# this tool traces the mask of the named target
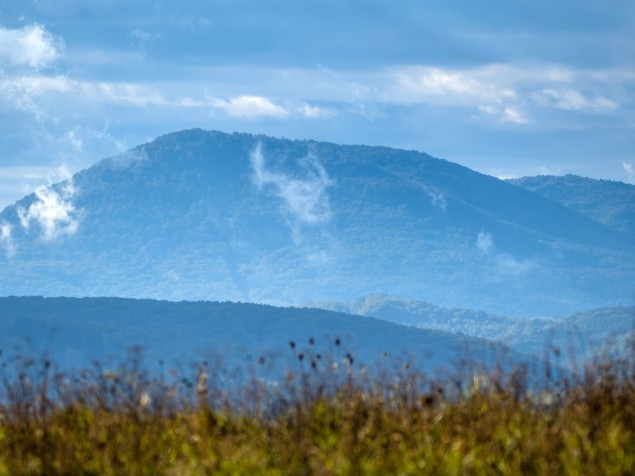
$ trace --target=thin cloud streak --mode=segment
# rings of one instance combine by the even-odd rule
[[[286,70],[279,74],[266,70],[243,75],[274,78],[259,84],[260,94],[211,95],[206,91],[229,90],[220,70],[214,73],[215,79],[195,86],[187,80],[164,83],[98,82],[73,79],[62,75],[47,76],[43,74],[6,76],[0,79],[0,100],[12,104],[15,108],[33,112],[38,118],[54,114],[53,107],[60,98],[78,103],[98,103],[136,107],[185,108],[208,108],[225,112],[230,117],[249,119],[262,117],[285,118],[299,116],[311,119],[325,119],[362,104],[409,106],[426,104],[442,107],[467,108],[466,118],[476,114],[515,124],[530,124],[532,112],[551,109],[602,115],[612,114],[621,109],[632,109],[634,100],[627,90],[635,85],[635,71],[581,71],[561,66],[529,67],[496,64],[468,69],[452,69],[427,66],[407,66],[378,71],[336,73],[322,70]],[[233,89],[247,90],[254,86],[247,82],[233,85]],[[331,103],[326,109],[315,104],[315,100]],[[271,99],[285,93],[282,102]],[[233,78],[237,72],[226,73]],[[48,111],[44,103],[50,104]]]

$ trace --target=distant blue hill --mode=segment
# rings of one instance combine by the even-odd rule
[[[224,300],[290,304],[327,300],[351,300],[361,295],[380,293],[414,298],[450,307],[463,307],[516,316],[561,315],[588,308],[629,304],[635,280],[635,242],[628,236],[561,204],[514,185],[423,153],[381,147],[347,146],[311,141],[295,141],[245,134],[192,130],[169,134],[77,173],[71,180],[27,196],[0,213],[0,295],[111,296],[181,300]]]
[[[577,313],[561,319],[546,319],[542,318],[526,319],[491,314],[465,309],[445,308],[419,301],[384,295],[369,295],[350,302],[335,302],[313,303],[317,307],[352,314],[367,316],[418,328],[457,333],[467,336],[481,338],[502,343],[526,355],[541,358],[548,355],[563,366],[583,368],[597,360],[631,360],[635,338],[635,307],[619,307],[603,308]]]
[[[293,365],[310,365],[310,361],[316,354],[339,363],[350,354],[356,366],[363,365],[370,369],[381,363],[390,369],[394,359],[402,365],[408,362],[435,378],[439,372],[446,374],[466,370],[464,363],[474,364],[478,370],[483,365],[490,369],[499,364],[510,370],[522,365],[531,366],[538,374],[541,369],[539,363],[501,345],[484,340],[433,330],[416,329],[369,317],[356,316],[318,309],[285,308],[254,304],[223,302],[178,302],[113,298],[82,298],[0,297],[0,348],[3,361],[15,355],[35,359],[44,354],[63,370],[89,366],[95,359],[107,367],[112,362],[120,362],[130,348],[140,346],[145,356],[145,367],[150,370],[158,369],[163,361],[164,366],[188,369],[200,362],[209,361],[216,370],[229,372],[237,368],[244,371],[258,365],[262,356],[267,366],[276,363],[283,368]],[[298,353],[306,355],[306,362],[298,363]],[[295,346],[293,351],[289,345],[292,340]]]
[[[635,241],[635,185],[614,181],[594,179],[572,175],[563,176],[547,176],[525,177],[509,180],[509,182],[566,206],[616,230],[632,235]]]

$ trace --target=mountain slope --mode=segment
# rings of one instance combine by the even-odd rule
[[[564,176],[547,176],[525,177],[509,180],[509,182],[566,206],[616,230],[635,236],[635,185],[615,181],[599,180],[571,175]]]
[[[627,302],[635,276],[635,244],[617,232],[567,208],[521,188],[423,153],[378,147],[346,146],[310,141],[292,141],[261,136],[192,130],[166,135],[117,157],[106,159],[75,175],[72,180],[28,196],[0,213],[5,253],[0,253],[0,294],[146,297],[164,299],[215,299],[294,304],[312,300],[349,299],[375,292],[417,298],[447,306],[474,308],[515,315],[564,314],[580,309]]]

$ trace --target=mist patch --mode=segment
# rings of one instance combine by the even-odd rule
[[[35,191],[36,199],[33,203],[26,208],[21,207],[17,210],[21,225],[28,230],[33,222],[40,227],[41,233],[41,238],[47,242],[65,234],[69,235],[75,233],[79,226],[79,213],[72,201],[75,194],[75,189],[70,181],[57,191],[51,187],[40,187]]]

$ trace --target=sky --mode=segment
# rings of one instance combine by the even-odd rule
[[[353,0],[155,0],[0,0],[0,210],[40,186],[58,182],[106,157],[112,156],[166,133],[191,128],[258,133],[295,139],[314,139],[346,144],[382,145],[419,150],[501,178],[566,173],[635,183],[635,2],[631,0]]]

